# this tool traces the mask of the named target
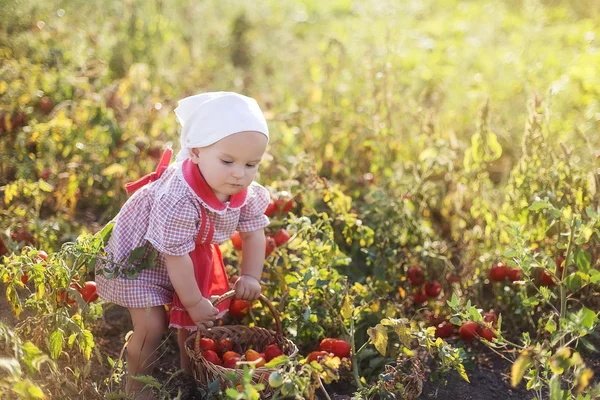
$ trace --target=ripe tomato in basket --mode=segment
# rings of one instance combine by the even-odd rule
[[[232,350],[233,346],[230,338],[224,338],[219,340],[216,346],[219,354],[223,354]]]
[[[234,369],[237,367],[237,362],[240,361],[240,357],[239,357],[234,356],[229,358],[223,362],[223,367],[227,368]]]
[[[229,310],[229,313],[232,317],[237,318],[242,318],[246,316],[251,305],[251,303],[247,301],[238,299],[234,299],[231,303]]]
[[[217,349],[217,347],[213,339],[207,338],[201,338],[200,341],[200,349],[204,351],[209,350],[210,350],[216,353]]]
[[[264,351],[266,360],[270,361],[275,358],[284,354],[282,350],[275,344],[271,344],[266,347]]]
[[[221,360],[216,353],[212,350],[204,350],[202,354],[205,359],[213,364],[217,365],[221,365],[222,364]]]

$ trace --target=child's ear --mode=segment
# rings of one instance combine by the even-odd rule
[[[199,149],[197,148],[194,148],[190,149],[190,155],[189,157],[192,162],[196,164],[200,163],[199,162]]]

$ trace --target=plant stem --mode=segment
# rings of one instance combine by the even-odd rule
[[[353,316],[350,320],[351,343],[352,357],[352,371],[355,382],[358,388],[361,389],[363,388],[360,378],[358,368],[357,358],[357,354],[355,346],[355,338],[354,331],[355,333],[354,324],[354,319]],[[368,341],[358,350],[362,350],[369,341]]]
[[[565,257],[564,265],[562,269],[561,277],[560,282],[560,303],[559,326],[561,320],[564,316],[566,312],[566,302],[567,298],[566,293],[566,285],[564,281],[566,276],[569,256],[572,250],[573,238],[574,240],[575,226],[576,219],[573,215],[571,223],[569,240]],[[561,338],[560,345],[564,347],[564,338]]]

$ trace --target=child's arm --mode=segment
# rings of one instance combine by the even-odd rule
[[[165,262],[169,278],[173,286],[183,305],[193,321],[198,324],[204,324],[208,327],[213,325],[212,321],[215,319],[218,313],[218,309],[212,305],[209,299],[203,297],[194,278],[194,272],[192,260],[189,255],[179,256],[175,256],[165,255]]]
[[[259,297],[261,292],[260,281],[265,259],[265,250],[266,242],[264,229],[253,231],[240,233],[243,242],[242,251],[242,270],[241,275],[235,285],[236,297],[247,300],[253,300]]]

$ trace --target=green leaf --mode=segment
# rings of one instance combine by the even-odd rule
[[[64,336],[63,331],[59,329],[51,333],[49,340],[49,346],[50,354],[53,359],[58,359],[58,358],[62,352],[64,340]]]
[[[568,289],[573,292],[577,291],[587,284],[589,280],[589,275],[579,271],[573,274],[572,274],[567,277],[566,282]]]
[[[563,400],[563,395],[564,395],[563,391],[560,387],[560,377],[559,375],[555,375],[551,378],[549,387],[550,389],[550,400]]]
[[[575,259],[576,264],[579,271],[586,273],[589,272],[591,263],[591,255],[583,249],[579,249],[576,254]]]
[[[106,244],[108,241],[112,232],[115,222],[111,221],[103,227],[103,229],[97,233],[101,238],[103,243]]]
[[[512,366],[511,371],[511,384],[514,388],[520,383],[526,371],[531,365],[532,362],[531,357],[529,350],[524,350],[519,356]]]
[[[162,385],[160,383],[157,379],[151,376],[145,375],[139,375],[135,376],[131,376],[133,379],[144,384],[146,386],[155,387],[153,388],[160,389]]]
[[[533,211],[538,211],[544,209],[552,208],[552,206],[546,201],[534,201],[528,208],[528,210]]]
[[[385,356],[386,355],[388,339],[388,335],[387,330],[385,326],[381,324],[377,324],[375,328],[368,328],[368,334],[372,342],[381,355]]]
[[[553,318],[551,316],[550,318],[546,324],[545,327],[546,331],[552,334],[553,333],[556,331],[557,325]]]
[[[277,357],[272,359],[272,360],[265,364],[265,367],[268,368],[274,369],[281,365],[285,364],[285,363],[289,362],[289,357],[285,355],[282,355]]]
[[[589,330],[593,328],[598,321],[598,318],[595,313],[591,310],[585,307],[577,312],[575,320],[577,324]]]
[[[600,271],[594,269],[590,271],[590,281],[592,284],[596,284],[600,283]]]

